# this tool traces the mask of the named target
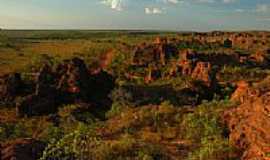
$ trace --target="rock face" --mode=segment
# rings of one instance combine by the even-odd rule
[[[224,116],[225,121],[228,125],[230,132],[230,142],[240,149],[244,151],[243,153],[242,160],[249,160],[253,159],[264,160],[269,160],[270,158],[268,154],[270,153],[270,107],[270,96],[269,83],[267,87],[263,87],[262,83],[255,87],[248,89],[247,84],[241,81],[238,88],[231,99],[236,100],[240,100],[241,104],[236,108],[225,111]],[[256,94],[251,94],[250,90],[257,90],[252,92],[258,93]],[[248,96],[247,98],[244,98],[243,95]],[[261,85],[261,88],[258,86]]]
[[[144,82],[147,84],[155,80],[160,77],[161,77],[161,72],[157,67],[153,66],[149,66],[147,69],[147,73],[145,77],[144,78]]]
[[[11,141],[6,143],[2,145],[0,157],[1,160],[36,160],[40,158],[44,149],[45,149],[45,144],[39,141],[32,139],[16,139],[18,140]]]
[[[178,65],[180,69],[181,74],[184,75],[188,76],[191,75],[194,68],[196,64],[197,60],[197,56],[196,52],[194,52],[191,50],[183,50],[185,51],[180,51],[179,54],[180,59],[179,60]]]
[[[180,58],[178,62],[178,67],[180,68],[177,70],[181,72],[181,75],[190,76],[194,79],[197,80],[204,82],[206,86],[210,87],[214,87],[216,80],[215,72],[213,71],[211,63],[207,61],[200,61],[204,59],[204,57],[199,55],[195,52],[191,50],[183,50],[185,51],[180,51],[180,55],[179,56]]]
[[[34,74],[35,76],[35,89],[34,93],[31,94],[21,99],[23,100],[19,102],[18,101],[16,105],[17,115],[20,116],[25,116],[23,115],[31,116],[45,114],[52,113],[56,111],[57,109],[56,110],[57,102],[56,104],[57,96],[57,91],[53,84],[54,75],[50,66],[46,64],[44,64],[44,66],[40,69],[38,73]]]
[[[270,137],[270,120],[269,116],[270,112],[269,93],[263,95],[252,102],[249,101],[244,103],[238,107],[234,109],[227,111],[224,116],[226,120],[230,130],[230,141],[236,146],[245,151],[242,158],[243,160],[258,159],[264,160],[267,159],[267,155],[270,151],[270,145],[269,147]]]
[[[68,103],[81,102],[81,101],[90,103],[107,105],[110,101],[108,97],[109,93],[113,89],[114,85],[114,78],[109,74],[101,69],[97,72],[93,73],[90,73],[84,61],[78,58],[73,58],[72,60],[68,60],[59,65],[54,72],[50,67],[46,65],[37,73],[35,85],[35,92],[23,98],[23,100],[16,105],[18,115],[21,116],[27,115],[28,116],[35,116],[44,114],[55,113],[57,110],[57,106]]]
[[[111,64],[115,55],[114,50],[110,50],[104,54],[103,53],[100,57],[100,68],[105,69]]]
[[[251,94],[251,90],[250,85],[249,83],[244,81],[241,81],[237,83],[237,87],[234,93],[232,94],[231,99],[233,101],[237,101],[241,103],[243,103],[248,99],[250,94]]]
[[[67,95],[73,95],[74,97],[78,97],[83,99],[87,99],[90,91],[90,75],[88,71],[87,67],[83,60],[82,60],[78,58],[73,58],[73,59],[68,62],[68,63],[63,65],[63,68],[59,67],[60,73],[63,73],[58,77],[60,77],[59,81],[57,83],[57,89],[68,96],[69,99],[72,98]]]
[[[224,47],[227,48],[231,48],[232,46],[232,41],[228,39],[227,38],[224,42]]]
[[[209,62],[198,62],[196,65],[195,69],[193,70],[192,75],[191,75],[193,79],[199,80],[203,81],[206,85],[210,87],[213,82],[213,79],[211,74],[212,70],[211,65]]]
[[[135,48],[133,54],[133,64],[138,65],[145,65],[147,66],[152,63],[156,63],[158,64],[165,65],[171,56],[176,56],[177,54],[177,49],[173,44],[169,43],[167,39],[163,39],[157,38],[154,43],[146,44],[144,43],[136,47]]]
[[[91,74],[90,81],[91,89],[89,93],[89,98],[90,102],[92,102],[96,104],[106,106],[110,106],[111,101],[109,97],[110,96],[108,96],[115,86],[115,78],[107,72],[106,72],[102,70],[100,72],[95,74]]]
[[[269,62],[270,62],[268,50],[266,49],[264,50],[257,50],[254,54],[250,55],[249,60],[250,61],[256,64],[257,65],[268,67]]]
[[[18,73],[14,73],[16,74],[7,75],[1,78],[0,79],[0,101],[7,102],[13,101],[16,96],[20,94],[23,86],[23,83],[21,79],[21,75]]]

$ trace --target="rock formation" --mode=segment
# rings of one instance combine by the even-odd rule
[[[110,92],[114,86],[114,78],[109,74],[101,69],[97,72],[93,73],[89,73],[89,70],[83,60],[76,58],[72,58],[74,59],[65,61],[57,67],[56,71],[53,71],[50,67],[46,65],[37,73],[35,85],[35,92],[23,98],[21,102],[18,102],[16,107],[18,115],[21,116],[27,115],[28,116],[34,116],[44,114],[54,113],[57,111],[57,107],[61,104],[72,103],[80,102],[80,101],[93,103],[96,104],[104,104],[110,101],[109,100],[108,96]]]
[[[249,56],[249,61],[250,61],[256,64],[257,65],[264,66],[268,67],[269,62],[270,62],[268,50],[267,49],[263,50],[260,49],[258,50],[253,54]]]
[[[209,87],[213,87],[214,89],[216,82],[216,77],[214,71],[213,71],[210,63],[208,62],[198,62],[196,65],[196,66],[192,73],[191,77],[194,79],[199,80],[203,82],[204,82],[205,85]]]
[[[265,81],[260,83],[249,89],[248,84],[244,82],[239,83],[239,87],[233,95],[232,98],[234,100],[240,100],[241,103],[238,107],[225,111],[223,116],[225,121],[228,125],[230,132],[230,142],[243,151],[242,160],[249,160],[253,159],[264,160],[269,160],[270,146],[269,147],[270,137],[270,98],[269,81]],[[254,90],[252,92],[257,94],[252,94],[250,90]]]
[[[21,79],[21,75],[19,73],[15,73],[13,74],[4,76],[1,78],[0,79],[0,101],[6,102],[10,102],[14,100],[14,98],[20,94],[21,94],[23,86],[23,83]]]
[[[175,46],[173,44],[169,43],[167,39],[162,39],[158,38],[153,42],[155,43],[146,44],[144,43],[136,47],[135,48],[133,54],[133,64],[138,65],[142,65],[147,66],[152,63],[161,64],[161,65],[165,65],[170,58],[170,57],[175,56],[176,56],[177,52],[177,50]]]
[[[242,158],[243,160],[258,159],[265,160],[270,150],[269,141],[270,143],[270,120],[269,116],[270,112],[269,103],[269,92],[252,101],[248,101],[244,103],[236,108],[225,112],[225,119],[229,127],[230,131],[230,141],[236,146],[245,151]]]
[[[227,38],[224,42],[224,47],[227,48],[231,48],[232,46],[232,41],[228,39]]]
[[[233,94],[232,93],[231,100],[233,101],[237,101],[241,103],[245,102],[249,97],[249,95],[250,95],[252,91],[251,91],[252,89],[250,88],[250,84],[244,81],[240,81],[237,83],[237,87]]]
[[[45,148],[45,144],[39,141],[32,139],[15,139],[17,140],[10,141],[2,145],[2,147],[0,151],[0,159],[3,160],[35,160],[39,159],[42,155],[43,151]]]
[[[147,73],[145,77],[144,76],[144,81],[146,84],[151,82],[155,80],[160,77],[161,77],[161,74],[158,68],[154,66],[150,66],[152,65],[148,66]]]

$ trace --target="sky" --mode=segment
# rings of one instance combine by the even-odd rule
[[[0,28],[9,29],[116,29],[163,30],[186,31],[201,31],[224,30],[270,30],[270,0],[0,0]]]

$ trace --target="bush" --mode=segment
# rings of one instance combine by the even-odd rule
[[[127,89],[121,88],[117,88],[113,90],[110,96],[113,102],[110,110],[106,113],[106,117],[109,118],[111,118],[119,114],[126,109],[130,107],[133,107],[134,105],[132,101],[133,98],[131,93],[126,90]]]
[[[234,158],[232,152],[234,152],[234,150],[230,145],[228,139],[225,139],[221,137],[217,137],[213,136],[215,137],[206,137],[202,138],[201,142],[201,146],[196,150],[193,152],[189,153],[188,160],[210,160],[208,159],[215,160],[229,160]]]
[[[134,104],[132,103],[133,99],[133,97],[131,93],[125,89],[123,88],[117,88],[113,90],[110,96],[113,102],[123,106],[127,105],[128,106],[133,106]]]
[[[226,160],[234,157],[230,157],[234,151],[233,146],[230,146],[228,138],[223,135],[227,131],[225,126],[220,123],[219,116],[222,111],[227,108],[234,106],[234,104],[227,101],[215,101],[211,102],[205,102],[201,105],[196,108],[195,112],[184,116],[183,124],[185,133],[185,138],[194,141],[199,146],[194,148],[196,149],[189,153],[188,159],[192,160],[196,159],[203,160],[213,159],[217,160],[222,159]]]
[[[119,160],[123,159],[137,159],[139,160],[143,158],[154,159],[157,157],[160,159],[165,156],[161,153],[161,150],[157,147],[152,145],[137,141],[129,135],[125,135],[119,138],[121,139],[109,140],[104,140],[94,135],[89,134],[89,130],[76,130],[76,131],[63,137],[60,141],[52,141],[45,150],[40,160],[45,160],[52,159],[56,160],[69,159],[92,160],[96,160],[119,159]]]

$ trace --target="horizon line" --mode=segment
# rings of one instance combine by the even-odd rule
[[[244,30],[246,29],[240,30],[235,29],[219,30],[210,30],[206,31],[192,30],[183,30],[165,29],[88,29],[70,28],[64,29],[66,28],[60,29],[54,29],[52,28],[48,29],[36,28],[38,29],[24,28],[21,29],[17,28],[1,28],[0,26],[0,31],[99,31],[104,32],[108,31],[117,32],[117,31],[124,32],[128,32],[132,31],[137,32],[177,32],[196,32],[194,33],[198,32],[198,33],[202,32],[206,33],[217,32],[270,32],[270,28],[269,30],[265,29],[265,30],[250,29]]]

